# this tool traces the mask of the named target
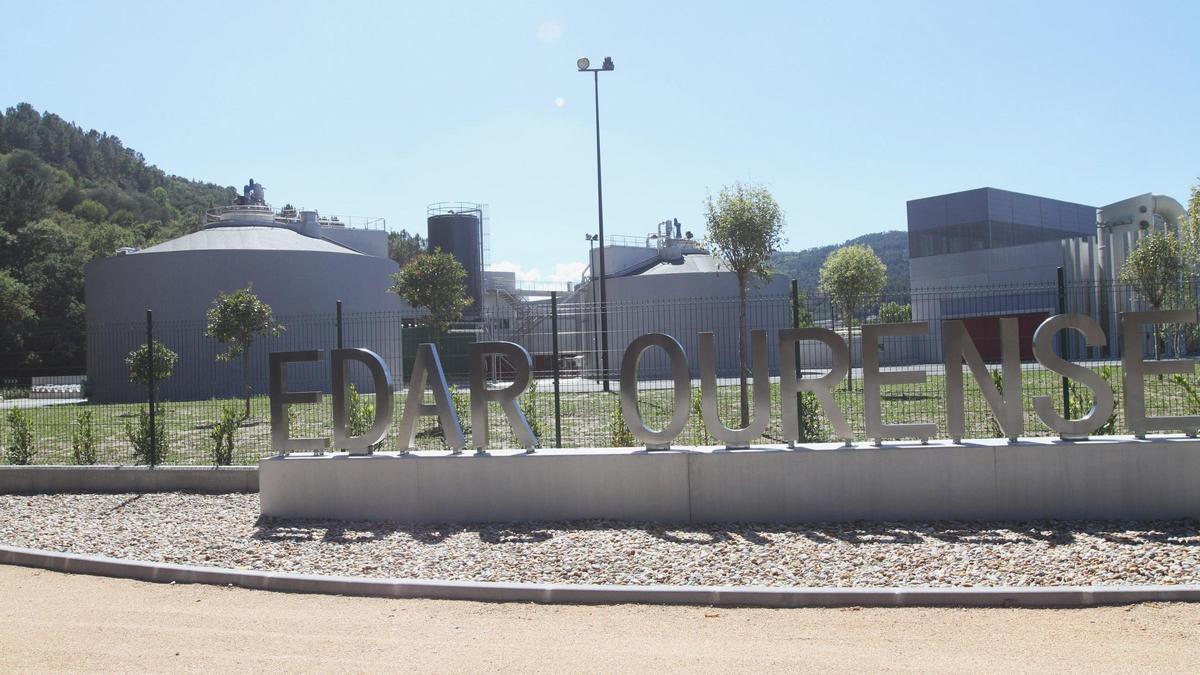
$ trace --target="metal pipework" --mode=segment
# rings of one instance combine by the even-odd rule
[[[421,343],[417,349],[410,379],[407,398],[398,431],[398,441],[401,451],[415,449],[415,429],[417,418],[426,415],[436,415],[442,427],[446,443],[454,453],[462,450],[466,443],[447,385],[435,343]],[[423,402],[426,387],[431,388],[435,403],[431,405]]]
[[[372,446],[382,441],[386,436],[394,416],[393,405],[392,378],[386,363],[375,353],[363,348],[341,348],[333,351],[331,356],[333,417],[333,444],[335,448],[347,450],[350,455],[368,455],[372,453]],[[375,415],[371,426],[362,436],[349,436],[347,432],[347,416],[346,401],[348,393],[347,361],[358,361],[367,367],[372,377],[375,394]]]
[[[690,413],[691,388],[689,371],[685,353],[680,343],[671,336],[661,333],[652,333],[640,336],[631,342],[623,355],[620,372],[620,404],[624,418],[634,438],[645,444],[648,450],[669,449],[671,443],[686,426]],[[670,359],[673,382],[673,411],[669,423],[661,430],[652,430],[644,424],[637,401],[638,370],[643,352],[652,347],[662,348]]]
[[[701,407],[704,424],[710,434],[725,444],[727,449],[748,448],[753,440],[762,436],[768,427],[770,411],[770,387],[767,354],[767,332],[762,330],[751,331],[751,341],[754,408],[752,418],[746,427],[739,429],[728,428],[721,420],[717,406],[716,364],[715,334],[711,332],[699,332],[699,364],[701,379]]]
[[[291,404],[320,403],[322,396],[320,391],[291,392],[287,391],[287,364],[294,362],[310,362],[322,360],[321,350],[305,350],[307,351],[275,352],[269,354],[270,405],[272,449],[283,456],[296,451],[308,451],[320,453],[327,449],[329,444],[329,438],[290,438],[290,434],[287,406]]]
[[[793,399],[798,392],[810,392],[815,395],[832,427],[836,436],[849,445],[853,440],[853,432],[832,393],[833,388],[847,377],[850,366],[850,354],[846,342],[834,332],[824,328],[810,327],[806,328],[779,330],[780,375],[781,401],[787,402]],[[801,378],[797,377],[796,351],[793,347],[800,341],[817,341],[827,346],[832,354],[830,371],[818,378]],[[800,422],[796,408],[785,403],[782,407],[782,425],[785,441],[792,446],[800,438]]]
[[[1066,419],[1055,410],[1049,396],[1037,396],[1033,398],[1033,407],[1040,420],[1066,440],[1086,439],[1089,434],[1105,424],[1114,409],[1114,398],[1112,390],[1099,374],[1087,368],[1066,360],[1054,352],[1053,339],[1057,331],[1069,329],[1077,331],[1084,335],[1086,345],[1090,347],[1106,346],[1107,340],[1101,326],[1089,316],[1078,314],[1060,314],[1047,319],[1038,326],[1032,340],[1033,353],[1037,361],[1048,370],[1079,382],[1091,391],[1094,403],[1088,414],[1076,419]]]

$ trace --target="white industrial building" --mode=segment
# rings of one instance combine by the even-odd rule
[[[216,295],[252,285],[254,293],[269,305],[286,329],[278,338],[263,338],[251,349],[253,389],[260,394],[267,390],[267,351],[333,348],[336,340],[335,305],[341,299],[347,318],[346,345],[372,348],[398,373],[402,363],[398,315],[410,308],[388,289],[398,265],[387,256],[387,233],[382,219],[323,218],[314,211],[277,214],[259,198],[256,202],[209,210],[202,230],[141,250],[126,249],[122,255],[90,262],[85,269],[88,375],[94,401],[141,400],[145,389],[128,381],[125,355],[146,341],[146,310],[153,310],[155,338],[180,355],[175,375],[161,384],[164,399],[186,399],[237,396],[242,386],[240,363],[220,364],[214,358],[224,347],[204,334],[206,313]],[[328,365],[321,368],[297,368],[292,380],[294,388],[328,388]],[[397,317],[395,330],[364,329],[355,335],[354,315],[388,313]],[[369,387],[369,378],[358,384]]]

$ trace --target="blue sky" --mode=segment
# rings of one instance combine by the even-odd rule
[[[1200,170],[1200,92],[1200,3],[1104,2],[571,3],[27,2],[4,1],[0,38],[5,54],[0,106],[25,101],[81,124],[114,133],[160,167],[183,176],[240,186],[251,176],[266,185],[271,203],[289,202],[331,213],[384,216],[392,228],[424,232],[425,205],[442,200],[482,201],[491,205],[491,262],[542,279],[578,277],[588,248],[583,234],[596,231],[595,164],[591,77],[574,71],[576,58],[613,56],[617,70],[600,76],[606,234],[642,235],[669,217],[702,234],[704,196],[736,180],[753,180],[769,187],[788,214],[788,250],[833,243],[870,231],[905,228],[905,200],[986,185],[1097,205],[1153,190],[1184,201]]]

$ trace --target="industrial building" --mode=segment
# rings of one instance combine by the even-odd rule
[[[388,289],[398,265],[388,257],[386,224],[380,219],[322,217],[315,211],[276,213],[263,199],[262,186],[252,182],[242,203],[208,210],[201,230],[142,250],[124,249],[121,255],[89,262],[85,269],[88,375],[93,401],[141,400],[145,395],[143,388],[130,382],[124,360],[129,351],[146,342],[146,310],[153,310],[156,338],[179,355],[178,373],[161,384],[164,399],[197,399],[240,395],[242,388],[240,364],[218,363],[215,358],[224,346],[203,334],[206,313],[216,295],[252,285],[254,293],[268,304],[285,328],[279,337],[262,339],[251,349],[252,383],[255,392],[267,391],[266,354],[270,351],[332,348],[336,342],[335,307],[340,299],[348,316],[385,312],[397,315],[411,308]],[[347,321],[347,343],[377,351],[397,373],[402,365],[398,320],[395,331],[366,330],[354,335],[355,321]],[[293,376],[293,388],[329,388],[326,369],[298,368]],[[358,386],[369,388],[369,379],[364,377]]]
[[[1176,200],[1160,195],[1146,194],[1097,207],[987,187],[908,201],[907,208],[913,321],[930,321],[931,339],[921,341],[927,360],[940,360],[940,322],[945,319],[962,319],[986,358],[999,357],[998,317],[1018,316],[1024,357],[1029,358],[1029,339],[1041,320],[1059,311],[1059,267],[1062,271],[1066,310],[1091,315],[1103,325],[1110,341],[1106,350],[1087,350],[1078,339],[1072,338],[1071,356],[1119,355],[1121,348],[1117,326],[1119,312],[1142,308],[1135,296],[1115,282],[1139,238],[1151,231],[1177,231],[1184,211]]]

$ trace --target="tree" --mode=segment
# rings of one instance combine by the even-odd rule
[[[285,328],[275,320],[272,308],[253,293],[251,285],[230,293],[221,292],[213,301],[207,313],[206,335],[226,345],[226,351],[216,357],[219,362],[230,362],[240,356],[242,360],[245,405],[244,414],[247,419],[250,414],[250,402],[251,394],[249,350],[254,341],[261,335],[277,335]]]
[[[13,351],[22,346],[27,329],[37,319],[28,287],[6,271],[0,270],[0,354]]]
[[[146,343],[141,345],[129,353],[125,360],[126,365],[129,370],[129,377],[130,381],[149,386],[152,373],[156,385],[155,392],[165,379],[169,378],[178,362],[178,354],[155,339],[153,343],[154,353],[152,364]]]
[[[1129,256],[1119,274],[1119,281],[1128,285],[1151,305],[1153,310],[1159,310],[1172,295],[1178,291],[1185,268],[1183,247],[1179,239],[1171,233],[1152,233],[1141,239]],[[1162,331],[1155,328],[1155,359],[1160,357],[1164,347]]]
[[[431,253],[420,254],[401,270],[393,275],[393,283],[389,290],[395,293],[415,307],[429,310],[425,323],[437,330],[444,331],[449,328],[450,324],[461,319],[465,309],[472,303],[472,299],[466,296],[465,280],[467,276],[466,270],[452,255],[437,249]]]
[[[770,192],[763,187],[751,184],[736,183],[731,187],[722,188],[715,200],[710,193],[706,200],[707,243],[713,251],[735,275],[739,292],[738,344],[741,405],[741,422],[743,426],[749,424],[749,405],[747,375],[748,369],[746,346],[746,299],[748,285],[754,277],[769,281],[770,275],[769,263],[773,253],[783,242],[784,214]]]
[[[108,209],[101,203],[91,199],[85,199],[77,205],[71,210],[71,214],[93,223],[100,223],[108,216]]]
[[[879,309],[879,321],[882,323],[903,323],[911,321],[911,304],[901,304],[893,301],[889,301],[882,304]]]
[[[828,295],[835,306],[841,309],[845,318],[848,342],[852,343],[852,329],[855,310],[876,301],[886,282],[886,267],[870,247],[863,245],[848,245],[840,248],[832,253],[821,267],[819,288]],[[848,386],[852,389],[852,377],[847,377]]]
[[[417,256],[425,251],[426,243],[419,234],[410,235],[407,231],[403,229],[399,232],[390,232],[388,236],[388,256],[403,268]]]

